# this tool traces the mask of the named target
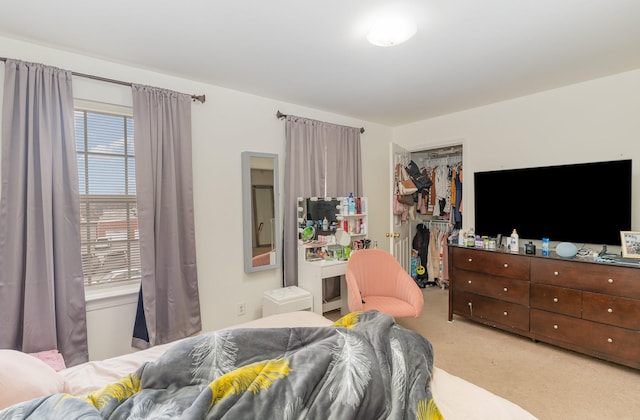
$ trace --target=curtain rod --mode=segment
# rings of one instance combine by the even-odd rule
[[[276,117],[279,119],[285,118],[289,115],[286,114],[283,114],[282,112],[278,110],[276,114]],[[361,134],[365,132],[365,130],[363,126],[362,128],[361,126],[360,131]]]
[[[74,76],[86,78],[105,82],[127,86],[132,87],[133,83],[98,76],[87,74],[75,72],[72,71],[71,74]],[[197,101],[203,103],[204,103],[206,99],[204,94],[198,95],[192,94],[191,97],[193,101]],[[4,57],[0,57],[0,61],[6,62],[8,58]]]

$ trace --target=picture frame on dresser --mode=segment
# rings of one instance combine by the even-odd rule
[[[621,242],[622,254],[623,258],[635,258],[640,259],[640,231],[620,231],[621,238]]]

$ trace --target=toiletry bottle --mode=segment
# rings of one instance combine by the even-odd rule
[[[348,199],[348,214],[351,215],[355,214],[356,210],[355,205],[355,200],[353,196],[353,193],[350,193]]]
[[[519,251],[519,236],[515,228],[513,231],[510,237],[509,242],[509,248],[510,252],[514,253],[518,253]]]
[[[467,232],[461,229],[460,229],[458,233],[458,245],[461,246],[466,246],[466,238]]]
[[[474,247],[475,245],[475,237],[474,228],[470,228],[468,232],[466,237],[466,241],[464,245],[467,247]]]
[[[542,256],[548,257],[549,255],[550,257],[550,243],[549,238],[542,238]]]
[[[325,216],[322,222],[322,230],[327,231],[329,229],[329,225],[328,221],[326,217]]]
[[[344,197],[341,204],[341,214],[343,215],[347,215],[348,213],[349,202],[348,197]]]

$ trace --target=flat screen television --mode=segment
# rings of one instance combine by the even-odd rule
[[[618,160],[589,163],[481,172],[474,173],[474,188],[475,232],[479,235],[495,236],[500,234],[509,236],[515,227],[522,239],[540,239],[547,236],[551,241],[572,242],[577,245],[588,244],[620,245],[620,231],[631,230],[631,198],[632,160]]]

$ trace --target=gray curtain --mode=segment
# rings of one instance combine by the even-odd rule
[[[41,65],[8,59],[5,65],[5,74],[2,123],[2,178],[0,208],[0,348],[10,348],[28,352],[34,352],[57,349],[63,356],[68,367],[88,360],[85,300],[80,241],[80,213],[78,176],[75,143],[72,83],[70,72]]]
[[[191,96],[147,86],[132,85],[133,104],[137,202],[142,280],[138,315],[134,331],[133,346],[142,348],[165,343],[191,335],[201,330],[201,320],[197,277],[193,198],[191,130]]]
[[[288,115],[285,124],[286,142],[284,224],[284,286],[297,285],[297,248],[298,244],[297,215],[297,197],[329,197],[348,196],[350,192],[355,196],[362,196],[360,129]]]

